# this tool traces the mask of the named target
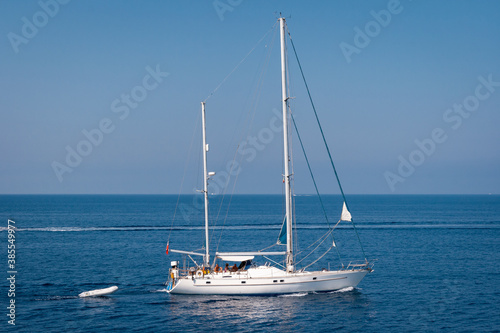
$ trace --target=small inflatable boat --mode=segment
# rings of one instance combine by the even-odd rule
[[[113,286],[111,287],[102,289],[98,289],[89,291],[83,292],[79,294],[79,297],[86,297],[101,296],[110,294],[116,291],[118,288],[117,286]]]

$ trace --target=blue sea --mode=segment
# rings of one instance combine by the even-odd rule
[[[0,331],[39,332],[103,332],[120,331],[169,332],[180,331],[299,332],[500,332],[500,195],[460,195],[406,196],[360,195],[348,196],[349,204],[363,248],[359,244],[356,234],[349,222],[340,222],[334,234],[341,261],[346,264],[353,260],[364,260],[363,249],[368,260],[376,260],[374,269],[357,287],[329,293],[262,297],[252,296],[196,296],[170,295],[164,291],[171,260],[185,260],[179,255],[165,253],[166,243],[172,249],[202,251],[204,240],[202,200],[200,196],[138,195],[2,195],[0,199],[0,249],[2,282],[0,293]],[[232,197],[213,196],[210,203],[212,251],[259,250],[274,244],[280,231],[284,207],[282,197],[277,195],[236,195]],[[328,230],[326,224],[336,225],[343,205],[340,197],[332,195],[323,197],[329,221],[325,221],[324,214],[315,196],[295,196],[298,252],[305,253],[309,245]],[[8,219],[15,221],[15,296],[9,298],[8,236]],[[114,285],[120,288],[107,297],[78,298],[80,292]],[[333,268],[339,266],[339,255],[333,250],[310,269]],[[11,299],[15,299],[15,326],[9,324],[9,306]],[[316,253],[322,254],[324,249],[320,246]]]

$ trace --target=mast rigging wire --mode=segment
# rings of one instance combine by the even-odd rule
[[[206,102],[225,82],[236,70],[248,57],[256,48],[265,37],[272,31],[273,31],[277,23],[275,23],[270,30],[267,31],[264,35],[256,44],[246,55],[233,69],[219,84],[206,98],[203,102]]]
[[[186,174],[187,166],[189,162],[192,148],[193,146],[194,139],[198,125],[201,116],[198,112],[197,120],[196,120],[191,140],[190,145],[188,152],[188,156],[185,163],[183,174],[180,187],[178,196],[171,223],[169,234],[167,240],[167,244],[169,243],[169,239],[170,239],[176,215],[176,214],[179,204],[182,190]]]
[[[266,74],[270,60],[271,51],[273,50],[275,36],[273,36],[264,61],[253,96],[254,101],[248,110],[247,116],[246,117],[248,125],[247,131],[241,131],[240,143],[243,142],[243,138],[248,135],[251,129],[259,100],[262,91],[264,78]],[[234,180],[232,189],[226,212],[220,232],[220,234],[216,249],[218,251],[219,246],[229,212],[237,181],[240,173],[238,171]],[[243,156],[239,156],[239,160],[236,164],[237,154],[241,144],[238,144],[235,150],[229,173],[229,175],[233,175],[233,170],[236,165],[240,165],[243,158]],[[227,192],[226,191],[229,184],[230,177],[229,176],[223,189],[223,195],[215,223],[217,224],[222,206]],[[256,48],[261,41],[268,35],[270,31],[276,31],[277,24],[274,24],[271,30],[266,33],[252,50]]]
[[[308,158],[302,141],[295,121],[292,113],[290,111],[290,115],[301,147],[304,155],[307,166],[309,171],[317,194],[320,202],[321,207],[329,228],[332,232],[333,230],[330,224],[325,208],[314,177]],[[335,247],[340,261],[342,264],[340,253],[337,247]],[[332,233],[331,235],[333,243],[335,241]]]
[[[343,198],[345,204],[348,211],[350,211],[348,205],[347,201],[336,170],[326,139],[313,102],[302,68],[290,33],[287,29],[291,44],[300,70],[311,105],[315,115],[316,120],[320,130],[322,138],[328,154],[337,182]],[[367,261],[365,252],[363,247],[356,227],[352,218],[351,219],[352,224],[359,242],[365,261]]]

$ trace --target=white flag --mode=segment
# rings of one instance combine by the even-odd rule
[[[341,216],[341,220],[346,221],[351,221],[352,217],[350,213],[347,209],[345,202],[344,202]]]

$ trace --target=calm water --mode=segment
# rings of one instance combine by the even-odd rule
[[[171,260],[183,260],[171,254],[166,256],[165,248],[168,238],[172,249],[193,250],[203,246],[202,213],[199,197],[182,196],[172,231],[170,227],[178,196],[0,196],[2,280],[0,295],[0,331],[152,331],[250,331],[254,332],[283,331],[349,331],[398,332],[404,331],[485,332],[500,331],[500,196],[350,196],[351,210],[368,259],[378,259],[374,272],[368,275],[356,289],[323,294],[299,294],[277,297],[213,297],[168,295],[164,286]],[[216,225],[210,242],[221,251],[262,249],[276,242],[281,224],[283,205],[281,196],[234,196],[228,212],[226,204],[216,197],[211,200],[212,224]],[[296,198],[299,249],[303,249],[326,231],[323,215],[315,197],[301,196]],[[16,222],[16,327],[8,325],[7,234],[5,229],[9,218]],[[334,234],[342,260],[364,259],[350,224],[343,222]],[[120,290],[108,297],[81,299],[76,296],[83,291],[111,286],[116,284]],[[333,224],[337,222],[342,203],[337,196],[326,196],[327,212]],[[315,269],[338,265],[337,253],[333,252],[317,263]]]

